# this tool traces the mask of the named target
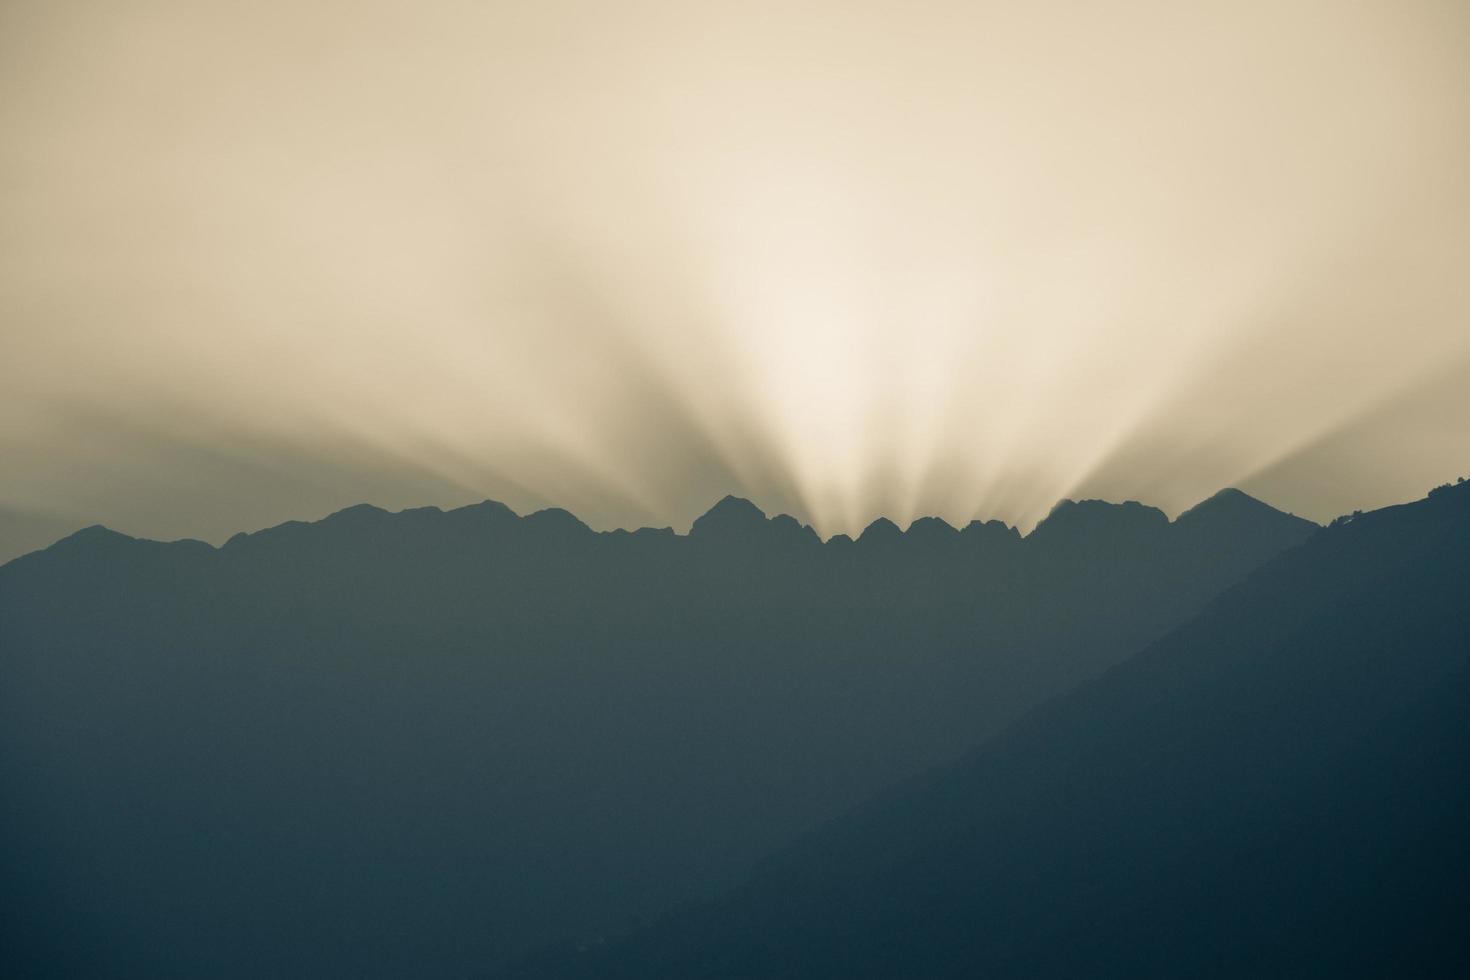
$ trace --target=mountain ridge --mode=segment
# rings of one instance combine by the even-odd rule
[[[1179,627],[1091,681],[1048,701],[955,763],[902,782],[799,839],[734,889],[604,945],[548,952],[498,976],[544,980],[851,976],[937,978],[980,976],[1461,976],[1470,958],[1463,899],[1470,890],[1463,830],[1470,808],[1464,773],[1470,754],[1463,718],[1470,705],[1470,607],[1463,598],[1470,575],[1470,485],[1442,486],[1421,500],[1362,514],[1270,559]]]
[[[846,543],[893,544],[903,541],[940,545],[986,541],[994,544],[1011,539],[1032,544],[1057,536],[1061,525],[1111,532],[1199,526],[1207,521],[1267,522],[1304,529],[1321,525],[1276,508],[1235,488],[1225,488],[1170,520],[1161,509],[1132,500],[1114,502],[1093,498],[1060,500],[1028,534],[997,519],[975,519],[958,529],[938,516],[920,516],[902,528],[888,517],[877,517],[855,537],[838,533],[823,540],[814,528],[785,513],[768,515],[750,500],[729,493],[696,519],[687,533],[651,527],[597,531],[564,508],[547,507],[521,515],[503,503],[491,499],[446,510],[432,505],[392,511],[366,502],[336,510],[314,521],[290,520],[258,530],[236,532],[218,547],[191,537],[165,541],[129,535],[97,523],[65,536],[48,546],[10,559],[14,562],[65,543],[98,540],[98,529],[122,539],[162,545],[181,544],[221,551],[309,529],[371,528],[393,521],[445,522],[469,529],[507,529],[515,526],[554,529],[559,536],[615,539],[624,536],[670,536],[677,539],[732,541],[742,537],[841,547]]]
[[[1229,521],[1144,536],[1122,548],[1099,547],[1087,526],[1031,543],[1001,522],[878,524],[859,543],[839,536],[824,543],[799,522],[733,499],[696,535],[663,530],[594,532],[568,512],[549,508],[523,518],[495,502],[447,510],[353,507],[316,523],[291,522],[231,539],[225,546],[141,541],[98,528],[0,567],[0,797],[0,907],[33,908],[22,931],[36,958],[12,974],[109,976],[466,975],[568,935],[594,933],[716,891],[788,839],[901,778],[952,759],[1029,707],[1130,655],[1272,556],[1322,531],[1288,520],[1251,535]],[[78,947],[66,924],[80,920],[99,945]],[[135,909],[136,930],[113,917],[114,908]],[[44,890],[59,879],[82,883],[64,894]],[[325,918],[343,927],[326,938],[314,924]],[[84,914],[73,906],[79,894],[101,903]],[[1110,524],[1110,506],[1082,507]]]

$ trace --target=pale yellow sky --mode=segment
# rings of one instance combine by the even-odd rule
[[[392,507],[501,499],[521,510],[561,504],[598,526],[686,524],[726,491],[815,522],[823,533],[857,529],[876,516],[998,517],[1028,527],[1062,496],[1137,498],[1176,511],[1229,484],[1316,519],[1405,499],[1470,468],[1470,4],[1445,2],[612,3],[6,2],[0,17],[0,561],[25,537],[99,521],[139,535],[209,539],[366,500]]]

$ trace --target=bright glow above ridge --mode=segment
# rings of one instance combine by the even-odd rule
[[[1027,528],[1063,496],[1133,497],[1177,511],[1229,483],[1317,519],[1414,495],[1470,465],[1470,8],[1460,2],[1120,4],[446,4],[93,4],[7,3],[0,27],[0,509],[157,535],[211,537],[366,500],[392,507],[498,498],[521,510],[564,505],[595,525],[686,524],[726,491],[813,522],[823,534],[856,530],[876,516],[999,517]]]

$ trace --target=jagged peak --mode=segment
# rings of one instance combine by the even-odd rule
[[[974,541],[1020,542],[1022,538],[1019,529],[996,519],[982,521],[977,519],[969,522],[959,532],[961,540]]]
[[[972,532],[1003,533],[1020,537],[1019,529],[998,519],[990,519],[986,520],[974,519],[969,522],[961,529],[961,533]]]
[[[486,499],[480,502],[451,509],[448,514],[502,515],[514,518],[520,517],[514,510],[502,502],[490,499]]]
[[[901,540],[904,534],[894,522],[885,517],[879,517],[866,527],[857,539],[857,543],[869,545],[880,544]]]
[[[1247,501],[1265,506],[1262,502],[1236,487],[1225,487],[1206,499],[1205,503],[1213,501]]]
[[[1080,534],[1089,536],[1155,532],[1167,528],[1169,520],[1162,510],[1133,500],[1118,503],[1097,499],[1072,500],[1065,498],[1056,504],[1048,515],[1032,531],[1028,538],[1040,542],[1058,540]]]
[[[1063,498],[1056,503],[1041,524],[1060,517],[1069,517],[1106,518],[1118,515],[1125,515],[1132,518],[1153,521],[1160,519],[1167,523],[1167,517],[1161,509],[1133,500],[1117,502],[1094,498],[1076,500],[1069,498]]]
[[[695,537],[748,533],[754,529],[763,528],[767,522],[766,514],[749,500],[728,494],[693,522],[689,535]]]
[[[815,530],[807,525],[803,524],[794,517],[788,514],[780,514],[770,519],[769,524],[772,530],[787,538],[812,543],[819,543],[820,539]]]
[[[702,515],[706,517],[717,515],[740,515],[752,517],[757,517],[762,520],[766,519],[765,513],[750,500],[731,494],[727,494]]]
[[[528,526],[549,528],[567,532],[584,533],[592,533],[590,527],[565,508],[551,507],[533,512],[521,520]]]
[[[467,505],[447,511],[444,516],[458,526],[469,528],[482,532],[491,529],[508,527],[520,524],[521,517],[504,503],[492,500],[486,500],[479,503]]]
[[[916,519],[909,526],[905,534],[908,540],[922,544],[950,544],[959,540],[960,531],[940,517],[927,516]]]
[[[1225,487],[1181,513],[1180,518],[1199,513],[1222,509],[1251,508],[1275,509],[1235,487]]]
[[[1303,525],[1316,526],[1315,523],[1280,510],[1234,487],[1226,487],[1182,513],[1175,519],[1175,523],[1188,525],[1207,520],[1220,519],[1269,519],[1298,521]]]

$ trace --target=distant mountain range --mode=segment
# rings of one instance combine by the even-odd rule
[[[563,510],[517,516],[501,504],[390,513],[366,506],[233,538],[223,546],[137,540],[94,526],[0,567],[0,895],[7,976],[472,976],[556,944],[631,934],[678,903],[716,897],[793,839],[890,786],[956,760],[1046,700],[1071,690],[1171,632],[1278,554],[1326,547],[1369,518],[1329,531],[1227,490],[1174,520],[1138,503],[1064,502],[1027,537],[999,523],[876,522],[858,537],[821,541],[811,529],[727,497],[680,536],[666,530],[596,533]],[[711,919],[711,941],[737,935]]]
[[[1263,567],[1137,656],[1034,712],[960,762],[902,784],[787,847],[740,888],[608,944],[545,954],[503,975],[535,978],[1032,977],[1461,977],[1470,975],[1470,522],[1470,484],[1442,488],[1424,501],[1368,514],[1329,529]]]

